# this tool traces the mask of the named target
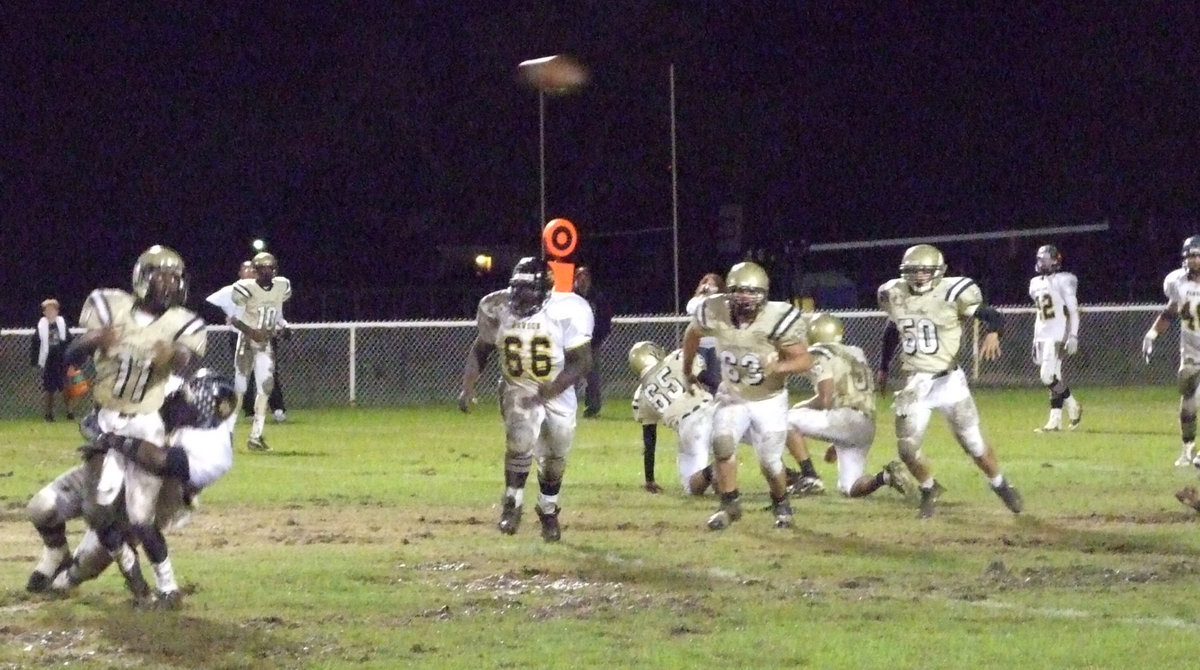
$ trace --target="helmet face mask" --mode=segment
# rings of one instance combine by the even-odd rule
[[[906,282],[911,292],[921,294],[932,290],[945,274],[947,267],[940,251],[933,246],[921,244],[911,247],[904,253],[900,267],[901,278]]]
[[[509,306],[512,312],[521,318],[526,318],[538,312],[549,298],[553,287],[553,279],[552,272],[546,262],[534,257],[524,257],[516,264],[509,282]]]
[[[753,322],[762,306],[766,303],[769,292],[769,278],[761,266],[751,262],[742,262],[733,266],[726,278],[726,290],[730,313],[736,325]]]
[[[142,306],[156,312],[162,312],[174,306],[181,305],[186,301],[187,291],[186,271],[182,257],[172,249],[156,244],[140,255],[133,269],[132,278],[132,286],[134,295]]]
[[[1037,250],[1035,265],[1035,271],[1043,275],[1047,275],[1057,272],[1061,269],[1062,256],[1054,245],[1044,245]]]
[[[1181,255],[1183,262],[1183,266],[1187,271],[1189,275],[1194,275],[1200,272],[1200,235],[1196,235],[1185,239],[1182,246]]]
[[[808,329],[808,339],[811,344],[826,344],[841,343],[844,335],[844,326],[840,319],[830,314],[819,314],[810,321]]]
[[[255,272],[258,283],[264,287],[270,287],[277,273],[278,265],[276,258],[271,254],[267,252],[260,252],[254,256],[251,262]]]
[[[640,378],[667,356],[659,345],[651,341],[639,341],[632,346],[628,354],[628,360],[631,371]]]
[[[224,423],[237,410],[237,395],[232,381],[207,369],[200,369],[164,402],[162,410],[164,421],[170,430],[180,427],[189,427],[203,429],[216,428]]]

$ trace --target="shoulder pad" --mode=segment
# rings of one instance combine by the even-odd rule
[[[955,302],[974,287],[981,293],[973,279],[967,277],[957,276],[943,278],[941,283],[933,290],[940,293],[944,300],[948,302]]]
[[[485,295],[480,301],[478,308],[480,312],[492,317],[498,316],[501,310],[507,303],[508,292],[506,288]]]

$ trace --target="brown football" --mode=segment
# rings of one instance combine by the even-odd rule
[[[521,81],[539,91],[549,94],[562,94],[574,92],[587,83],[589,77],[587,69],[575,59],[566,55],[556,55],[524,61],[518,65],[518,71]]]

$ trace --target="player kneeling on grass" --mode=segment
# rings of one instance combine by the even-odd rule
[[[69,519],[80,517],[88,494],[88,467],[97,467],[108,449],[117,450],[148,471],[165,478],[155,508],[156,525],[161,530],[178,527],[185,522],[199,492],[222,477],[232,465],[232,431],[236,413],[236,394],[232,383],[226,378],[201,370],[167,396],[161,411],[168,433],[167,448],[160,448],[148,442],[100,432],[93,413],[88,416],[80,427],[88,443],[80,448],[86,462],[68,470],[33,496],[27,507],[28,516],[43,540],[43,554],[27,583],[27,590],[34,592],[50,590],[65,591],[100,574],[113,560],[101,543],[95,531],[89,529],[72,555],[66,537],[66,524]],[[127,543],[136,543],[136,537],[123,520],[120,526]],[[172,606],[180,604],[177,597],[165,604]],[[149,594],[134,594],[143,599]]]
[[[639,379],[633,402],[634,418],[643,425],[643,450],[646,490],[654,493],[661,492],[654,475],[657,423],[663,423],[676,432],[678,437],[677,466],[684,493],[702,495],[714,481],[713,469],[709,462],[712,440],[713,396],[702,386],[689,387],[683,375],[681,348],[666,354],[655,342],[643,341],[632,345],[628,355],[630,368]]]
[[[865,497],[883,486],[890,486],[903,494],[915,489],[915,482],[909,477],[900,461],[893,461],[875,475],[864,475],[867,457],[875,436],[875,409],[873,376],[871,368],[860,348],[843,343],[843,324],[837,317],[822,313],[811,320],[808,329],[809,351],[813,358],[813,366],[804,374],[817,392],[814,396],[793,406],[788,413],[788,423],[794,434],[831,442],[826,460],[836,460],[838,469],[838,491],[849,497]]]

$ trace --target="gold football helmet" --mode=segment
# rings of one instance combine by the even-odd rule
[[[837,317],[826,313],[822,313],[815,316],[810,322],[808,328],[808,339],[811,344],[826,344],[843,342],[844,328],[842,321]]]
[[[630,368],[636,376],[640,378],[667,356],[664,350],[657,344],[651,341],[641,341],[634,344],[629,351],[628,360]]]
[[[754,262],[742,262],[734,265],[730,270],[726,278],[726,284],[731,315],[737,323],[752,322],[767,300],[769,289],[769,278],[764,269]]]
[[[258,253],[252,258],[251,263],[255,271],[255,275],[262,286],[269,287],[276,275],[278,270],[278,263],[273,254],[264,251]]]
[[[134,265],[132,273],[132,284],[133,292],[138,301],[153,309],[162,310],[181,304],[186,300],[187,286],[184,261],[180,255],[171,248],[160,245],[154,245],[141,254]]]
[[[945,274],[947,268],[942,254],[935,246],[921,244],[908,248],[904,253],[900,267],[901,278],[906,282],[913,293],[921,294],[932,290]]]

